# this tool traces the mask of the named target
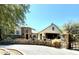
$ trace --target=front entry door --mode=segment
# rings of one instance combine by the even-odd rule
[[[28,34],[26,34],[26,39],[28,39]]]

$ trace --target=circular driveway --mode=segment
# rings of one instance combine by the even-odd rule
[[[79,51],[76,51],[64,49],[59,49],[51,47],[44,46],[32,45],[4,45],[6,46],[2,45],[1,44],[0,48],[8,49],[12,50],[10,49],[14,49],[20,52],[25,55],[79,55]],[[17,55],[15,53],[17,52],[13,50],[9,52],[13,53],[12,52],[12,51],[16,52],[12,55]],[[19,54],[18,53],[18,55],[19,55]]]

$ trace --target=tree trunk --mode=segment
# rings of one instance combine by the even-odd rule
[[[72,39],[70,34],[69,33],[68,44],[68,49],[71,49],[71,39]]]
[[[2,40],[2,30],[0,28],[0,40]]]

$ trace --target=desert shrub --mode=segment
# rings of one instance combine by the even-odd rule
[[[55,40],[52,40],[52,46],[58,48],[62,47],[61,46],[61,40],[57,39],[53,39]]]

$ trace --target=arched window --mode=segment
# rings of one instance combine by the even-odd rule
[[[36,38],[36,35],[33,35],[33,38]]]
[[[53,32],[54,31],[54,27],[52,27]]]

